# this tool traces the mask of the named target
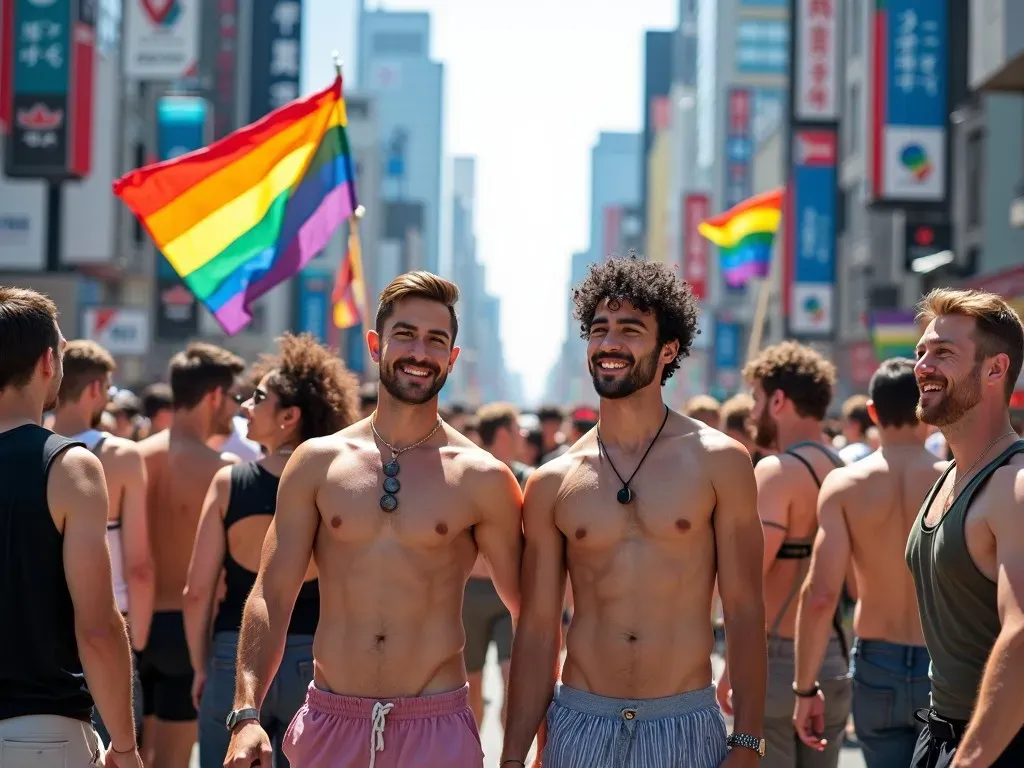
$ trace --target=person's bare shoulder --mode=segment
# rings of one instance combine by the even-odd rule
[[[143,457],[148,460],[150,458],[168,451],[170,443],[170,430],[165,429],[140,441],[135,444]]]
[[[700,463],[715,483],[729,482],[740,472],[752,477],[753,467],[750,455],[742,444],[720,431],[698,422],[694,434],[697,438],[700,455]],[[683,435],[681,442],[688,447],[695,442]]]
[[[1024,454],[1018,454],[1003,466],[994,471],[986,486],[986,499],[984,516],[990,521],[990,526],[997,535],[1000,529],[1020,532],[1024,527],[1021,522],[1024,509]]]

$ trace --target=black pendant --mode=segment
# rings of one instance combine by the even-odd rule
[[[393,494],[385,494],[380,499],[380,507],[386,512],[392,512],[398,508],[398,500]]]
[[[619,490],[616,498],[619,503],[624,505],[630,503],[634,498],[632,490],[627,486]]]
[[[398,475],[400,470],[400,467],[396,459],[392,459],[383,465],[383,473],[388,477],[394,477]]]
[[[401,486],[399,481],[396,477],[385,477],[383,484],[383,489],[390,494],[394,494],[398,492]]]

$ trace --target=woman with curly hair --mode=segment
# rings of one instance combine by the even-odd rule
[[[224,468],[214,477],[205,502],[194,545],[185,593],[185,626],[194,676],[193,703],[199,712],[199,754],[201,768],[221,768],[231,735],[224,722],[232,707],[235,683],[235,660],[244,604],[255,582],[264,539],[275,510],[278,482],[291,453],[305,440],[338,432],[358,418],[357,381],[340,360],[308,335],[285,335],[279,339],[278,355],[263,355],[253,371],[259,382],[253,394],[241,405],[250,438],[265,448],[263,459]],[[274,764],[279,768],[289,765],[282,751],[285,730],[304,700],[313,672],[313,638],[319,618],[319,593],[315,566],[310,565],[292,614],[284,657],[259,716],[275,748]],[[214,605],[222,572],[224,576],[223,598],[215,609]]]

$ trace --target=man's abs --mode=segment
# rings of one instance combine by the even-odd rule
[[[334,615],[322,605],[320,621],[314,641],[314,681],[319,688],[343,695],[362,697],[412,697],[451,691],[464,685],[467,679],[462,651],[465,640],[460,613],[446,610],[412,619],[383,609],[373,620],[351,615]]]
[[[606,608],[600,611],[588,610],[587,601],[581,600],[577,591],[576,608],[566,641],[567,655],[562,674],[562,681],[571,687],[604,696],[619,698],[658,698],[707,687],[712,680],[710,657],[715,643],[706,604],[664,605],[655,613],[638,617],[634,606],[629,611],[630,621],[616,620],[616,611]]]

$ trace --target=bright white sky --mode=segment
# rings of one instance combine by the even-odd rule
[[[477,251],[487,267],[488,290],[502,298],[502,328],[507,363],[522,374],[528,398],[539,397],[563,338],[568,301],[566,286],[571,254],[589,246],[590,152],[600,131],[637,131],[642,125],[643,31],[652,28],[674,28],[677,18],[678,0],[392,0],[379,5],[392,10],[426,10],[432,13],[432,55],[446,64],[445,163],[448,174],[452,155],[474,155],[477,159]],[[338,0],[317,0],[335,7]]]

